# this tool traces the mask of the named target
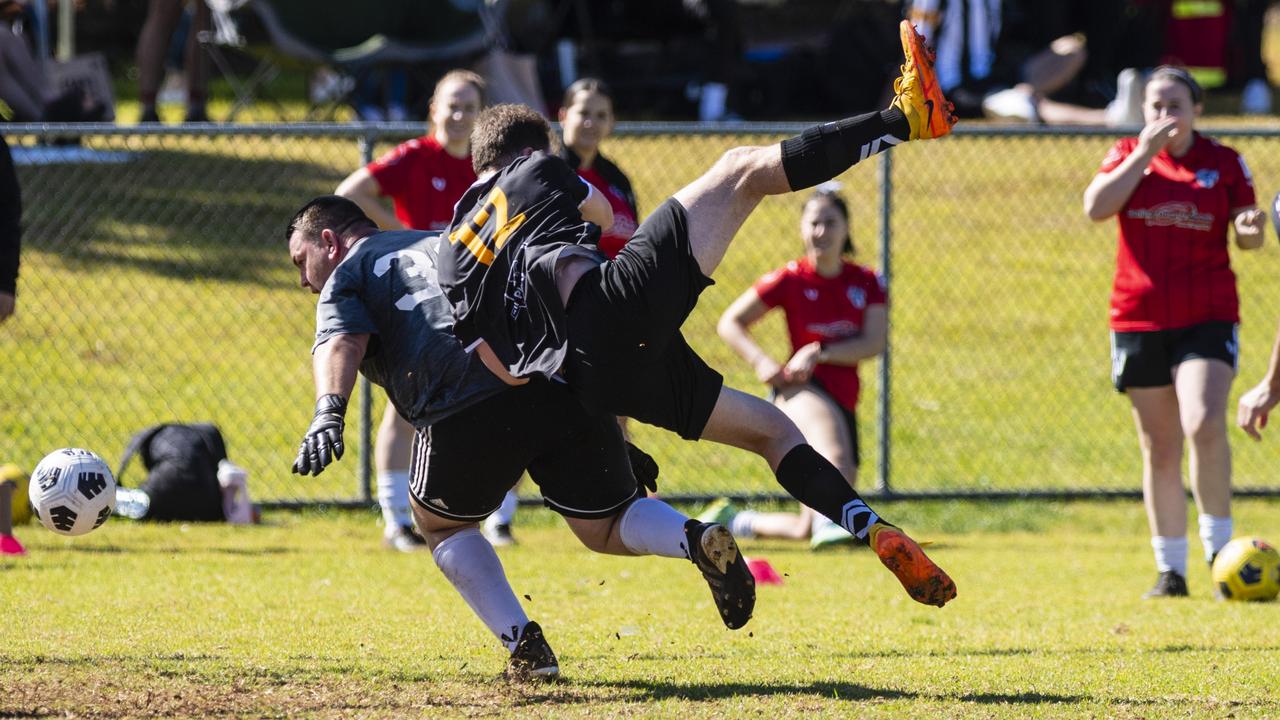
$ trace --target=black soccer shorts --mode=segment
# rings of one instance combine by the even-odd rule
[[[411,495],[416,503],[435,514],[458,521],[481,520],[497,509],[508,492],[526,470],[540,489],[546,505],[564,516],[589,519],[611,516],[641,494],[631,469],[628,453],[614,415],[587,412],[564,384],[536,377],[526,384],[508,389],[417,431],[410,470]]]
[[[666,200],[640,226],[616,258],[583,275],[575,287],[566,308],[569,348],[564,371],[571,387],[585,406],[597,412],[608,412],[672,430],[687,440],[700,437],[720,394],[724,379],[690,348],[680,330],[703,290],[714,282],[700,271],[690,248],[686,210],[673,199]]]
[[[1122,392],[1131,387],[1159,387],[1173,384],[1172,368],[1187,360],[1196,358],[1217,359],[1229,364],[1234,370],[1238,368],[1238,324],[1221,321],[1211,321],[1179,329],[1144,332],[1111,332],[1112,380],[1117,391]]]

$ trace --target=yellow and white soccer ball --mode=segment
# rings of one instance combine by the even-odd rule
[[[1231,541],[1219,551],[1213,563],[1212,580],[1226,599],[1237,601],[1266,601],[1275,599],[1280,592],[1280,553],[1272,545],[1258,538],[1238,538]]]

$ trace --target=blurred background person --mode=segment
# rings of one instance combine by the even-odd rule
[[[26,550],[13,534],[13,525],[27,522],[30,516],[29,504],[27,494],[29,479],[23,471],[15,465],[0,465],[0,556],[21,556],[26,554]]]
[[[614,258],[638,227],[639,215],[636,199],[629,178],[620,168],[601,153],[600,146],[612,132],[615,121],[612,92],[603,81],[593,78],[581,78],[567,88],[558,118],[562,128],[563,140],[560,155],[580,176],[603,194],[613,209],[614,225],[602,235],[598,247],[610,258]]]
[[[453,207],[476,178],[469,151],[470,136],[476,118],[485,103],[486,82],[477,74],[467,70],[451,70],[437,82],[430,100],[428,134],[401,144],[368,165],[352,173],[337,186],[336,193],[353,201],[382,229],[443,230],[452,218]],[[375,449],[378,496],[384,519],[384,546],[403,551],[426,549],[426,542],[414,529],[409,501],[409,469],[414,430],[388,402],[378,431]],[[383,203],[386,197],[392,200],[392,210]]]
[[[1239,398],[1237,409],[1237,425],[1255,440],[1262,440],[1261,430],[1267,426],[1270,412],[1280,401],[1280,330],[1278,330],[1273,346],[1265,375],[1258,383]],[[1270,212],[1272,225],[1280,239],[1280,192],[1272,200]]]
[[[763,276],[727,308],[717,325],[720,336],[752,367],[758,379],[770,387],[771,401],[796,423],[808,442],[841,472],[851,487],[855,486],[859,457],[856,411],[860,390],[858,362],[882,354],[887,340],[887,297],[878,273],[851,260],[854,250],[849,227],[849,212],[844,198],[831,189],[819,189],[804,202],[799,228],[805,256]],[[813,548],[853,541],[853,536],[824,516],[803,505],[799,513],[766,513],[747,510],[738,512],[724,499],[714,502],[701,516],[726,525],[736,537],[773,537],[810,540]],[[785,315],[792,355],[781,364],[758,345],[749,329],[772,309],[781,307]]]
[[[1181,473],[1184,437],[1190,440],[1189,472],[1205,559],[1209,562],[1231,538],[1231,453],[1227,436],[1226,403],[1237,365],[1238,296],[1228,250],[1229,228],[1234,227],[1237,247],[1247,250],[1262,246],[1265,215],[1257,207],[1248,167],[1235,151],[1197,133],[1194,126],[1204,107],[1201,87],[1185,69],[1163,66],[1154,71],[1144,90],[1145,124],[1138,137],[1118,140],[1083,195],[1086,214],[1095,221],[1118,218],[1119,242],[1110,313],[1113,383],[1131,401],[1143,459],[1143,491],[1159,578],[1144,598],[1188,596],[1185,493]]]
[[[93,122],[103,120],[108,112],[106,106],[93,100],[87,92],[77,87],[59,88],[53,84],[24,31],[26,4],[19,0],[0,0],[0,119],[18,122]]]
[[[182,25],[185,29],[184,50],[182,66],[186,88],[186,109],[185,122],[208,122],[207,107],[208,59],[200,44],[199,34],[209,30],[211,23],[210,9],[203,0],[190,0],[190,23],[183,26],[184,15],[187,11],[187,0],[149,0],[147,16],[140,33],[136,50],[136,61],[138,69],[138,86],[141,122],[159,122],[157,99],[165,74],[166,58],[177,29]]]

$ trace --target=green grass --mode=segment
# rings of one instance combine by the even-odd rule
[[[798,543],[747,541],[745,552],[768,559],[784,577],[783,586],[761,586],[755,617],[741,632],[725,631],[695,570],[684,560],[606,557],[589,553],[545,510],[521,515],[520,546],[500,551],[513,585],[559,654],[565,681],[549,686],[511,686],[497,679],[505,654],[424,555],[381,551],[372,515],[362,513],[269,514],[265,527],[141,526],[115,519],[93,535],[68,540],[32,527],[18,529],[31,555],[0,563],[0,626],[5,628],[0,664],[0,716],[133,717],[160,716],[386,717],[390,716],[615,717],[914,717],[1055,718],[1280,717],[1274,686],[1280,604],[1214,603],[1196,546],[1191,550],[1191,599],[1155,603],[1138,599],[1154,576],[1139,503],[1006,504],[916,503],[884,505],[881,510],[935,544],[930,552],[956,577],[960,597],[942,610],[914,604],[865,549],[814,554]],[[1276,501],[1242,500],[1235,505],[1238,529],[1276,535]]]
[[[0,329],[0,458],[31,468],[47,451],[64,446],[92,447],[114,463],[131,433],[153,422],[214,421],[225,430],[233,458],[248,468],[259,499],[354,497],[356,462],[346,461],[318,479],[293,479],[287,469],[312,407],[309,356],[314,298],[298,289],[281,240],[283,226],[302,201],[331,190],[361,159],[354,141],[318,137],[86,137],[89,147],[135,153],[122,165],[20,167],[28,211],[18,316]],[[893,153],[892,419],[892,483],[898,489],[1138,488],[1141,465],[1127,401],[1110,389],[1106,318],[1115,242],[1113,223],[1088,223],[1079,199],[1111,139],[958,137],[901,147]],[[735,386],[763,395],[764,389],[713,331],[718,315],[754,278],[801,253],[797,227],[802,195],[767,199],[745,225],[685,329],[690,343]],[[703,170],[728,146],[776,141],[768,136],[617,137],[608,151],[633,176],[644,213]],[[637,439],[661,461],[665,492],[775,491],[776,484],[764,464],[742,452],[680,441],[665,432],[637,426]],[[1243,304],[1241,376],[1230,402],[1261,376],[1275,331],[1280,255],[1271,241],[1260,252],[1234,254]],[[880,267],[877,164],[865,162],[841,177],[855,213],[853,224],[861,261]],[[1272,444],[1251,442],[1232,430],[1237,486],[1275,486]],[[877,362],[863,367],[863,486],[874,481],[879,457],[875,425],[879,387]],[[1262,199],[1275,193],[1280,161],[1274,139],[1232,140],[1250,161]],[[781,318],[774,314],[757,333],[778,357],[785,353]],[[356,445],[354,420],[347,440]]]

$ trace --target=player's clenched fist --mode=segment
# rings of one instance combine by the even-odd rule
[[[347,406],[347,399],[337,394],[329,394],[321,397],[317,402],[313,420],[300,446],[298,454],[292,468],[293,473],[305,475],[318,475],[328,464],[342,457],[344,448],[343,442],[344,418]]]

